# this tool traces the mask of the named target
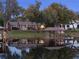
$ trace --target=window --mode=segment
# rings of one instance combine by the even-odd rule
[[[77,28],[79,28],[79,25],[77,25]]]
[[[69,27],[69,25],[66,26]]]
[[[18,28],[16,27],[12,27],[12,30],[18,30]]]

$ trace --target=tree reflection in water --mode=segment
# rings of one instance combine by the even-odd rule
[[[11,56],[10,54],[12,53],[8,52],[7,51],[8,55],[7,53],[8,57],[7,55],[8,59],[73,59],[74,55],[75,57],[75,52],[72,52],[74,51],[70,48],[64,48],[57,50],[48,50],[42,47],[36,47],[38,48],[34,48],[30,50],[30,53],[26,53],[24,49],[22,52],[22,56],[21,57],[17,55],[16,56],[16,52],[15,55]]]

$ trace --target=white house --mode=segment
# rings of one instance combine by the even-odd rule
[[[68,30],[66,29],[71,29],[76,28],[74,29],[79,29],[79,21],[75,21],[77,22],[72,22],[69,24],[65,24],[65,29]]]

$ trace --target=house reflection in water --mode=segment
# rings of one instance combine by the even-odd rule
[[[62,28],[55,27],[53,28],[48,28],[44,29],[44,31],[42,32],[47,33],[45,35],[40,38],[27,38],[23,39],[22,38],[20,39],[21,38],[16,39],[19,41],[16,41],[16,45],[18,45],[18,47],[30,47],[43,46],[52,46],[63,45],[64,43],[64,29]],[[24,34],[23,33],[23,35],[24,35]],[[22,35],[22,37],[23,37],[23,36]]]
[[[18,39],[18,41],[16,41],[12,42],[14,41],[10,42],[9,43],[10,46],[14,46],[20,48],[30,48],[34,47],[41,46],[45,45],[45,41],[43,39],[37,38],[30,38],[26,39]],[[16,40],[17,40],[17,39],[16,38]]]
[[[63,45],[64,43],[64,33],[65,29],[62,27],[49,27],[44,30],[49,34],[47,34],[46,39],[48,39],[49,44],[50,46],[55,45]]]

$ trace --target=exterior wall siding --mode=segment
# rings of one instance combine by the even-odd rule
[[[28,30],[28,28],[33,29],[31,30],[35,29],[39,29],[37,28],[38,24],[37,23],[29,22],[25,22],[21,21],[19,22],[9,22],[6,24],[6,28],[9,28],[12,30],[12,27],[20,28],[18,29],[21,30]],[[39,24],[39,26],[40,26],[40,25]],[[11,28],[10,28],[10,27],[11,27]]]

